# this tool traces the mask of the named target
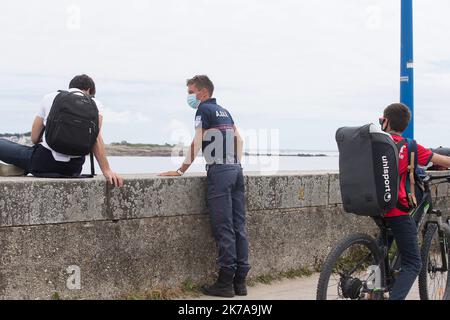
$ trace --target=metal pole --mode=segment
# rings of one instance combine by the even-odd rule
[[[401,0],[401,68],[400,91],[400,101],[410,108],[412,117],[409,125],[404,134],[405,137],[410,138],[414,138],[414,76],[413,53],[413,5],[412,0]]]

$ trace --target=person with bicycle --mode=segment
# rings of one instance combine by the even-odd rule
[[[403,144],[400,148],[399,153],[399,162],[398,166],[400,181],[400,185],[398,195],[398,203],[397,207],[392,209],[384,216],[386,223],[391,229],[399,251],[401,256],[401,267],[400,272],[395,282],[389,297],[390,300],[404,300],[408,294],[416,279],[422,267],[422,264],[417,235],[418,235],[416,224],[413,218],[410,216],[411,206],[406,189],[406,184],[408,173],[408,149],[407,144]],[[395,143],[399,145],[404,141],[402,134],[406,129],[411,118],[411,114],[409,109],[406,105],[399,103],[394,103],[385,108],[383,115],[379,120],[382,130],[391,135]],[[431,162],[435,165],[441,166],[446,168],[450,168],[450,157],[445,156],[434,153],[429,149],[417,144],[417,162],[419,166],[426,166]]]

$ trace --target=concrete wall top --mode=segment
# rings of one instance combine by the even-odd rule
[[[124,188],[111,188],[102,176],[91,179],[46,179],[30,177],[0,178],[0,227],[66,223],[85,221],[115,220],[187,215],[207,214],[206,174],[187,174],[182,177],[160,177],[155,174],[143,174],[139,175],[125,175]],[[247,211],[254,211],[341,205],[341,199],[338,173],[321,171],[309,172],[291,172],[264,173],[245,173]],[[448,184],[442,184],[435,188],[435,197],[450,197],[450,189]]]
[[[91,179],[48,179],[29,177],[0,178],[0,227],[79,222],[84,221],[92,221],[146,218],[161,216],[195,215],[207,213],[206,188],[206,174],[187,174],[181,178],[159,177],[155,174],[145,174],[141,175],[125,175],[124,188],[111,188],[102,176]],[[335,205],[340,203],[338,179],[337,173],[331,173],[323,172],[282,172],[262,174],[253,172],[245,173],[247,209],[251,211]]]

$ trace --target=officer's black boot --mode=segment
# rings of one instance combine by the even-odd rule
[[[221,268],[219,274],[217,281],[212,285],[205,285],[201,287],[202,291],[205,295],[225,297],[234,297],[233,283],[234,275],[234,270]]]
[[[246,296],[247,294],[246,278],[247,277],[243,276],[236,275],[234,279],[234,291],[236,295],[241,296]]]

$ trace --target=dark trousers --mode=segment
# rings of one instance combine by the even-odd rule
[[[22,169],[27,173],[44,176],[76,176],[81,173],[85,158],[73,158],[68,162],[59,162],[54,159],[51,151],[40,145],[36,145],[32,147],[18,144],[5,139],[0,139],[0,161],[17,166]]]
[[[422,262],[418,243],[416,223],[413,218],[409,216],[390,217],[386,219],[387,224],[392,230],[400,255],[400,259],[401,269],[399,274],[395,281],[394,285],[390,294],[390,300],[404,300],[408,294],[422,268]]]
[[[34,152],[34,148],[18,144],[5,139],[0,139],[0,160],[8,164],[11,164],[22,169],[26,171],[26,173],[31,173],[31,160]]]
[[[248,243],[246,227],[245,196],[245,188],[242,167],[238,164],[227,164],[217,165],[208,166],[207,174],[208,190],[207,194],[210,217],[213,234],[219,251],[217,261],[220,268],[231,269],[236,272],[236,276],[242,277],[246,276],[250,268],[248,261]]]

